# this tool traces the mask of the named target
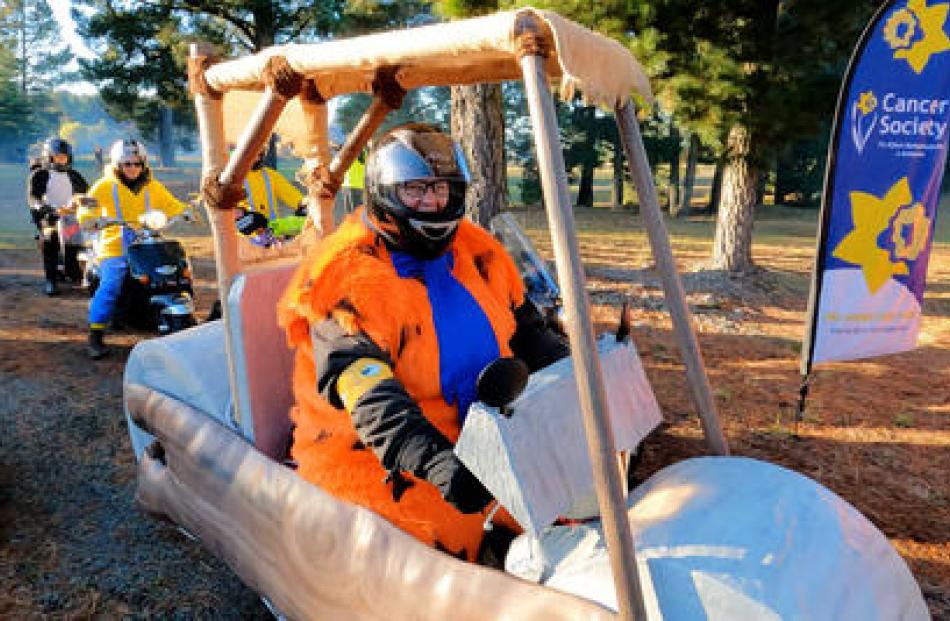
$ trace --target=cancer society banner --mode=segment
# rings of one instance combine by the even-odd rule
[[[916,346],[934,223],[947,152],[950,117],[950,37],[947,32],[950,1],[906,0],[885,3],[867,28],[854,53],[839,99],[825,184],[817,260],[803,360],[806,370],[812,362],[857,359],[912,349]]]

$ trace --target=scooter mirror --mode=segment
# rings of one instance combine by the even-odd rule
[[[497,358],[479,373],[476,384],[476,392],[478,399],[487,405],[501,409],[502,413],[507,415],[506,406],[516,399],[524,389],[530,376],[530,371],[525,363],[519,359],[510,357]]]
[[[140,223],[149,229],[158,230],[164,228],[168,221],[167,215],[160,211],[152,210],[144,214],[140,219]]]

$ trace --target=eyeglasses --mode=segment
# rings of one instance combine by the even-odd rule
[[[124,162],[120,165],[125,168],[139,168],[143,167],[143,163],[139,162]]]
[[[427,182],[423,181],[411,181],[401,184],[401,189],[406,198],[412,201],[418,201],[422,200],[427,191],[431,190],[437,199],[444,199],[448,198],[450,191],[449,181],[441,180]]]

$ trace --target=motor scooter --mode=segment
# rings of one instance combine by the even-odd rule
[[[165,238],[161,231],[175,222],[194,220],[188,211],[170,219],[161,211],[149,211],[136,223],[111,219],[92,220],[92,226],[99,229],[112,225],[124,226],[132,233],[126,252],[128,269],[116,310],[114,321],[137,329],[156,330],[164,336],[196,325],[191,266],[180,241]],[[88,264],[85,275],[90,296],[94,295],[101,281],[101,262],[96,256]]]

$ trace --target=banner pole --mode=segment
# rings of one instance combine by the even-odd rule
[[[818,309],[823,283],[823,277],[826,261],[825,247],[829,236],[834,192],[834,181],[840,136],[846,113],[848,98],[858,60],[862,55],[870,36],[883,14],[897,0],[887,0],[878,9],[861,34],[849,61],[837,100],[828,155],[820,209],[819,228],[816,243],[815,259],[806,311],[806,322],[801,353],[799,398],[795,418],[796,423],[803,420],[811,380],[818,316]]]

